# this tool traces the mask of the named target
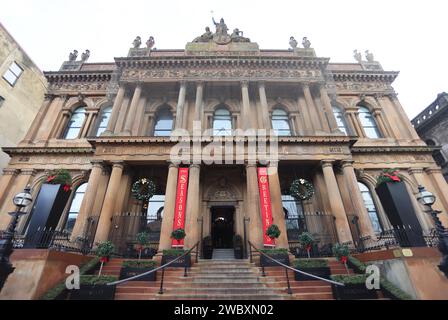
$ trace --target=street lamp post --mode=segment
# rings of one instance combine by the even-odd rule
[[[439,241],[438,248],[443,255],[442,260],[438,267],[444,273],[447,278],[448,276],[448,231],[444,227],[439,219],[438,215],[442,211],[433,210],[431,206],[433,205],[436,199],[435,195],[425,189],[422,185],[418,185],[419,193],[417,199],[420,203],[428,207],[430,210],[435,226],[436,233]]]
[[[7,229],[0,240],[0,291],[1,291],[5,282],[8,277],[14,270],[14,268],[11,263],[9,259],[13,251],[13,240],[16,226],[19,220],[22,215],[26,214],[26,212],[22,212],[22,209],[28,206],[32,201],[32,196],[28,185],[24,190],[24,191],[18,194],[13,198],[13,202],[16,206],[16,211],[8,213],[12,216],[11,221]]]

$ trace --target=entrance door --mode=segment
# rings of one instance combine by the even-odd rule
[[[212,207],[211,210],[212,219],[211,232],[212,239],[214,248],[233,248],[234,224],[234,216],[235,208],[232,206],[221,206],[217,207]]]

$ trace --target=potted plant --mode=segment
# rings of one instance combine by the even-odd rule
[[[358,274],[356,275],[331,275],[331,279],[337,282],[344,284],[343,286],[332,284],[332,288],[334,297],[338,300],[346,300],[369,299],[378,299],[377,290],[373,289],[371,290],[367,289],[366,284],[367,275],[363,274]]]
[[[270,238],[272,239],[276,239],[280,236],[281,232],[278,226],[274,224],[271,224],[266,231],[266,235]]]
[[[167,250],[163,250],[162,261],[162,265],[163,265],[177,258],[185,253],[186,251],[182,249],[169,249]],[[182,267],[180,268],[187,266],[187,267],[191,267],[191,254],[189,254],[184,257],[178,260],[169,266],[170,267]]]
[[[69,291],[68,296],[68,300],[113,300],[115,295],[115,285],[107,285],[107,283],[113,282],[117,280],[117,277],[113,276],[81,275],[80,278],[80,289],[78,290],[74,289]]]
[[[233,237],[234,255],[235,259],[243,259],[243,240],[241,236],[240,235],[236,235]]]
[[[289,266],[290,264],[289,258],[288,249],[282,248],[272,248],[270,249],[262,249],[261,252],[262,252],[276,260],[284,264]],[[280,266],[280,265],[268,258],[261,254],[260,258],[260,262],[261,266],[266,267],[276,267]]]
[[[205,259],[212,259],[213,249],[213,245],[211,236],[207,236],[203,239],[202,243],[203,257]]]
[[[423,237],[423,232],[417,217],[409,194],[401,176],[396,169],[384,169],[377,179],[377,184],[375,190],[387,215],[390,222],[396,231],[400,233],[397,239],[402,247],[415,247],[426,246],[426,243]]]
[[[180,243],[181,240],[185,238],[186,234],[184,229],[180,228],[177,229],[171,232],[171,238],[175,239],[177,242],[178,246],[181,246]]]
[[[48,230],[55,230],[57,226],[70,195],[72,180],[70,173],[66,170],[59,170],[55,171],[51,171],[42,185],[37,196],[31,212],[29,225],[24,242],[24,247],[39,247],[44,248],[48,247],[52,238],[48,233]]]
[[[120,273],[120,279],[126,279],[146,272],[155,269],[157,264],[156,261],[150,260],[144,260],[138,259],[140,260],[127,260],[123,261],[122,267]],[[156,281],[156,272],[154,272],[131,281]]]
[[[347,271],[347,275],[349,273],[347,265],[347,261],[350,253],[349,248],[346,244],[342,244],[336,243],[333,247],[333,253],[337,260],[344,264],[345,267]]]
[[[149,234],[146,232],[141,232],[136,235],[136,239],[137,243],[135,247],[135,249],[139,252],[138,259],[141,259],[141,255],[142,251],[144,248],[149,242]]]
[[[303,232],[303,233],[299,235],[299,242],[304,249],[306,250],[308,257],[309,258],[310,258],[310,254],[312,247],[313,244],[315,240],[312,234],[308,232]]]
[[[101,262],[99,273],[98,277],[99,276],[101,276],[102,269],[104,264],[108,262],[111,256],[115,249],[114,245],[111,241],[108,241],[98,244],[96,251],[96,254],[99,258],[100,264]]]
[[[299,270],[314,275],[325,278],[329,277],[331,273],[330,269],[328,266],[328,261],[325,259],[298,259],[294,261],[294,267]],[[295,272],[295,280],[300,281],[305,281],[316,280],[315,278],[302,274],[298,272]]]

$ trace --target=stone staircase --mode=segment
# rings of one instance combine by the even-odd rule
[[[212,259],[215,260],[234,260],[234,249],[215,249],[213,250]]]

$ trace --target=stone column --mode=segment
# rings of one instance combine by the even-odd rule
[[[81,131],[79,136],[80,138],[84,138],[87,136],[90,129],[91,125],[93,121],[94,113],[93,111],[89,111],[91,112],[87,112],[87,116]]]
[[[4,206],[4,201],[8,201],[7,196],[8,195],[16,177],[18,175],[19,171],[18,169],[4,168],[3,171],[2,175],[0,175],[0,208]]]
[[[375,110],[373,113],[375,120],[378,125],[382,135],[382,137],[386,138],[391,137],[391,136],[386,127],[384,123],[382,118],[381,111],[379,110]]]
[[[340,132],[336,120],[334,116],[333,109],[331,105],[331,102],[326,89],[324,85],[320,85],[320,93],[322,104],[323,102],[324,109],[327,115],[327,117],[329,124],[330,130],[332,133],[336,132]]]
[[[246,180],[247,178],[246,187],[247,188],[246,195],[246,216],[250,218],[250,220],[247,224],[247,235],[249,240],[258,248],[263,248],[263,230],[260,211],[259,206],[260,201],[259,196],[258,184],[257,167],[255,164],[246,164]]]
[[[67,126],[69,120],[71,116],[71,112],[69,111],[64,111],[63,110],[62,115],[57,122],[54,128],[49,137],[50,139],[53,138],[60,139],[64,138],[62,136]]]
[[[322,131],[322,124],[320,120],[319,119],[319,113],[317,108],[314,102],[310,89],[309,84],[305,83],[302,86],[303,91],[308,110],[315,133],[318,131]]]
[[[196,97],[195,104],[194,117],[194,121],[201,121],[202,113],[203,98],[204,84],[202,81],[198,81],[196,84]]]
[[[306,135],[310,135],[314,134],[314,130],[313,125],[311,118],[310,113],[306,104],[306,102],[303,97],[299,94],[297,100],[297,104],[298,110],[300,115],[301,114],[303,118],[303,134]]]
[[[281,193],[281,189],[279,177],[278,172],[278,164],[270,164],[268,169],[269,179],[269,188],[271,200],[271,205],[273,220],[273,224],[276,224],[279,228],[281,232],[280,237],[276,241],[276,248],[284,248],[288,249],[289,247],[286,228],[285,215],[283,209]]]
[[[248,87],[248,81],[241,81],[242,102],[242,129],[246,130],[250,128],[251,127],[250,110],[250,103]]]
[[[261,110],[262,120],[262,128],[267,130],[271,129],[271,123],[269,115],[269,110],[267,100],[265,87],[265,83],[263,81],[259,81],[261,82],[258,82],[259,93]]]
[[[11,217],[8,213],[16,210],[16,206],[13,203],[13,197],[17,194],[23,191],[26,186],[31,183],[36,173],[36,171],[32,169],[21,169],[20,174],[16,178],[14,184],[11,188],[11,192],[8,194],[4,200],[4,205],[2,211],[0,214],[0,230],[4,230],[8,227]],[[27,209],[28,213],[31,208],[30,205]],[[22,217],[21,221],[27,218]]]
[[[46,94],[45,99],[43,103],[33,121],[29,129],[22,142],[20,143],[29,143],[33,141],[40,126],[44,117],[45,117],[48,109],[53,99],[53,95]]]
[[[114,131],[115,126],[117,121],[120,109],[123,102],[125,91],[125,87],[121,84],[117,93],[113,106],[111,116],[108,123],[106,130],[104,131],[102,135],[111,135]]]
[[[111,174],[107,189],[102,208],[95,237],[94,243],[100,243],[108,240],[109,230],[110,232],[111,223],[117,198],[117,194],[120,184],[124,166],[123,162],[114,162],[113,165]]]
[[[159,244],[159,251],[171,248],[171,233],[173,228],[174,216],[175,203],[177,186],[178,170],[178,166],[172,163],[169,166],[169,167],[165,193],[164,214],[162,222],[160,239]]]
[[[369,216],[363,200],[362,195],[359,188],[358,183],[355,172],[353,166],[354,161],[348,160],[344,160],[342,163],[343,175],[349,190],[351,201],[359,221],[360,231],[361,232],[360,236],[370,236],[375,240],[375,233]]]
[[[349,242],[353,242],[353,241],[345,210],[342,199],[333,169],[333,165],[332,161],[324,160],[321,163],[328,196],[332,212],[336,219],[335,222],[337,232],[340,243]]]
[[[82,236],[85,231],[86,222],[88,217],[91,216],[93,207],[95,201],[100,178],[101,178],[103,169],[102,161],[93,161],[92,164],[92,168],[88,182],[86,190],[75,225],[72,232],[71,239],[73,242],[78,236]]]
[[[365,136],[364,131],[361,126],[360,122],[357,115],[357,112],[351,110],[347,110],[347,113],[353,125],[356,132],[359,137],[364,138]]]
[[[199,239],[199,225],[198,220],[200,207],[199,209],[200,193],[199,191],[200,187],[200,165],[196,164],[192,164],[189,169],[189,173],[188,190],[187,196],[186,211],[185,228],[186,236],[184,244],[186,249],[191,248]]]
[[[180,86],[178,100],[178,101],[176,109],[175,130],[176,129],[182,128],[183,123],[184,111],[186,92],[187,83],[184,81],[180,81]]]
[[[131,135],[132,129],[132,127],[134,123],[135,117],[140,100],[141,93],[142,91],[142,84],[138,83],[134,91],[133,97],[128,111],[123,132],[124,135]]]

